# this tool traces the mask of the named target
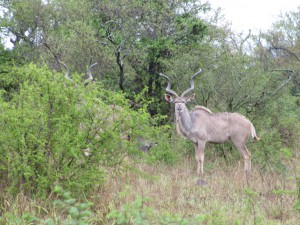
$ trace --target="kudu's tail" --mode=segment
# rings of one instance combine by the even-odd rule
[[[253,124],[251,122],[251,135],[254,140],[259,141],[260,139],[257,135]]]

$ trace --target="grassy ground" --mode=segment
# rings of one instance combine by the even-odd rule
[[[193,158],[186,158],[175,166],[138,164],[137,167],[147,175],[143,177],[134,172],[129,172],[125,174],[108,179],[106,183],[88,195],[85,200],[93,202],[91,210],[93,214],[87,224],[115,224],[118,220],[120,224],[282,224],[295,225],[300,224],[300,210],[295,210],[295,205],[299,199],[296,182],[296,166],[299,170],[299,161],[293,161],[289,172],[283,175],[270,172],[262,174],[254,166],[251,178],[251,185],[247,187],[243,175],[242,162],[236,162],[235,166],[225,165],[223,161],[207,161],[205,167],[211,168],[203,178],[206,184],[197,186],[198,179],[195,175],[195,162]],[[52,203],[54,195],[45,200],[35,200],[27,198],[25,194],[20,194],[14,199],[6,199],[2,210],[4,214],[1,224],[40,224],[32,219],[31,223],[23,217],[28,213],[40,218],[53,218],[54,224],[63,224],[64,219],[67,219],[67,210],[61,210]],[[73,221],[69,224],[80,224]],[[110,219],[106,218],[110,214]],[[198,214],[198,220],[195,219]]]
[[[119,207],[126,202],[131,202],[138,196],[149,197],[150,201],[146,205],[155,209],[158,213],[165,212],[172,214],[179,214],[185,218],[190,218],[198,214],[202,214],[206,215],[206,223],[211,224],[300,224],[300,212],[295,210],[294,206],[297,200],[296,185],[296,176],[292,171],[284,176],[269,172],[270,173],[261,174],[254,168],[252,172],[251,184],[248,188],[244,179],[242,163],[240,162],[234,167],[219,164],[218,162],[214,162],[213,169],[202,178],[207,183],[204,185],[197,185],[197,178],[195,175],[195,164],[194,159],[186,159],[179,165],[175,167],[159,166],[140,166],[141,170],[152,175],[157,179],[144,179],[132,174],[122,178],[108,181],[106,189],[115,190],[110,192],[109,199],[99,199],[99,211],[101,211],[101,204],[108,205],[113,203],[113,207]],[[123,198],[118,197],[118,192],[125,190],[127,187],[128,193]],[[108,196],[100,193],[98,196]],[[104,208],[104,213],[108,208]]]

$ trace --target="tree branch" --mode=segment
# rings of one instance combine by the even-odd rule
[[[284,47],[276,46],[272,46],[268,49],[271,50],[282,50],[286,52],[293,57],[299,62],[300,62],[300,59],[296,54]]]

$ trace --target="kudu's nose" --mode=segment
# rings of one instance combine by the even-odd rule
[[[179,107],[177,109],[179,115],[181,115],[182,109],[183,108]]]

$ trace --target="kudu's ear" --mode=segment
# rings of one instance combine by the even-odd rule
[[[174,102],[174,100],[172,96],[168,94],[165,94],[165,100],[168,102]]]
[[[186,102],[189,102],[195,99],[195,93],[190,96],[186,97]]]

